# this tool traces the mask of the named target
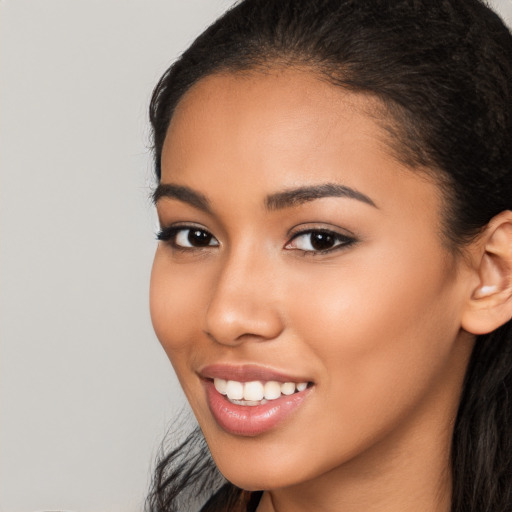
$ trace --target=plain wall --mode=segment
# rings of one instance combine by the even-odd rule
[[[153,332],[148,311],[148,283],[154,249],[156,221],[149,198],[152,182],[146,113],[152,88],[165,69],[202,29],[233,2],[226,0],[6,0],[0,2],[0,374],[0,511],[5,512],[32,512],[38,510],[63,510],[105,512],[128,512],[141,510],[151,466],[168,422],[184,401],[170,365]]]
[[[148,282],[155,241],[155,217],[149,199],[152,182],[148,142],[147,109],[151,90],[166,66],[233,0],[0,0],[0,512],[31,512],[43,510],[70,510],[78,512],[129,512],[141,510],[152,463],[170,418],[179,411],[184,399],[169,364],[152,331],[148,309]],[[512,20],[512,0],[495,2],[508,20]]]

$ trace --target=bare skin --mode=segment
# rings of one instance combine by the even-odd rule
[[[372,100],[345,92],[297,69],[245,76],[217,75],[200,80],[181,100],[171,122],[162,155],[162,183],[186,187],[207,202],[206,206],[182,197],[162,197],[156,202],[161,227],[181,227],[158,246],[151,281],[151,312],[155,330],[172,363],[220,470],[234,484],[249,490],[266,490],[257,512],[378,512],[441,512],[450,510],[450,443],[464,376],[475,338],[462,328],[472,287],[478,284],[469,260],[449,251],[441,234],[441,193],[434,181],[398,162],[389,149],[384,131],[368,113]],[[258,436],[240,436],[224,431],[212,416],[200,377],[201,367],[215,363],[235,365],[252,364],[303,376],[313,385],[307,399],[288,419]],[[341,185],[357,192],[350,197],[332,196],[281,204],[268,198],[287,190],[326,185]],[[211,241],[207,245],[193,244],[192,228]],[[313,242],[319,233],[331,233],[321,251]]]

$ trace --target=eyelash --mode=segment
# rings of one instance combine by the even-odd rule
[[[346,249],[357,242],[356,238],[346,235],[344,235],[334,231],[326,229],[310,229],[301,230],[293,234],[290,240],[285,247],[293,250],[301,251],[304,256],[311,256],[328,254],[339,250]],[[312,247],[312,241],[311,237],[313,234],[320,235],[324,237],[330,237],[335,244],[334,246],[326,249],[320,249],[306,250],[298,248],[290,248],[289,247],[292,243],[302,237],[309,236],[309,243]]]
[[[305,256],[323,255],[347,248],[358,241],[353,237],[345,235],[326,229],[305,229],[292,234],[290,240],[285,244],[285,249],[299,251]],[[177,225],[175,226],[163,227],[156,235],[157,240],[162,241],[168,244],[175,250],[183,252],[198,251],[213,247],[218,247],[219,243],[209,231],[201,227],[192,225]],[[303,249],[290,247],[290,245],[301,237],[310,236],[315,234],[327,237],[331,237],[336,245],[326,249],[307,250]],[[218,243],[201,246],[184,246],[176,243],[176,238],[180,232],[192,230],[204,233],[211,238],[208,240],[214,240]],[[310,245],[312,246],[310,237]]]
[[[204,233],[210,236],[212,240],[216,240],[214,236],[207,230],[199,226],[191,225],[174,225],[176,226],[163,227],[156,235],[157,240],[162,241],[168,244],[175,250],[184,252],[201,250],[208,247],[215,247],[219,245],[217,241],[217,244],[201,246],[195,246],[187,247],[176,243],[176,238],[179,233],[183,231],[195,231]]]

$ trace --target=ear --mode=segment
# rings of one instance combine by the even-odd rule
[[[476,278],[472,281],[468,299],[463,312],[462,321],[462,328],[469,332],[477,335],[491,332],[507,322],[512,318],[512,211],[503,211],[492,219],[478,238],[470,247],[473,274]]]

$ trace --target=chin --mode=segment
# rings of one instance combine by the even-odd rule
[[[277,479],[273,471],[252,471],[238,473],[235,471],[227,471],[226,473],[222,473],[228,481],[240,488],[249,491],[256,491],[261,490],[270,491],[291,486],[300,482],[285,478],[284,479],[282,473]]]
[[[293,454],[282,446],[272,454],[273,450],[267,450],[271,453],[264,453],[266,447],[262,446],[261,455],[255,454],[253,450],[235,450],[220,454],[212,452],[213,458],[218,468],[225,478],[236,486],[248,491],[265,490],[272,490],[292,486],[308,480],[312,478],[311,472],[312,468],[303,462],[309,458],[298,454]],[[246,452],[247,456],[237,454]],[[287,452],[287,456],[283,456]]]

